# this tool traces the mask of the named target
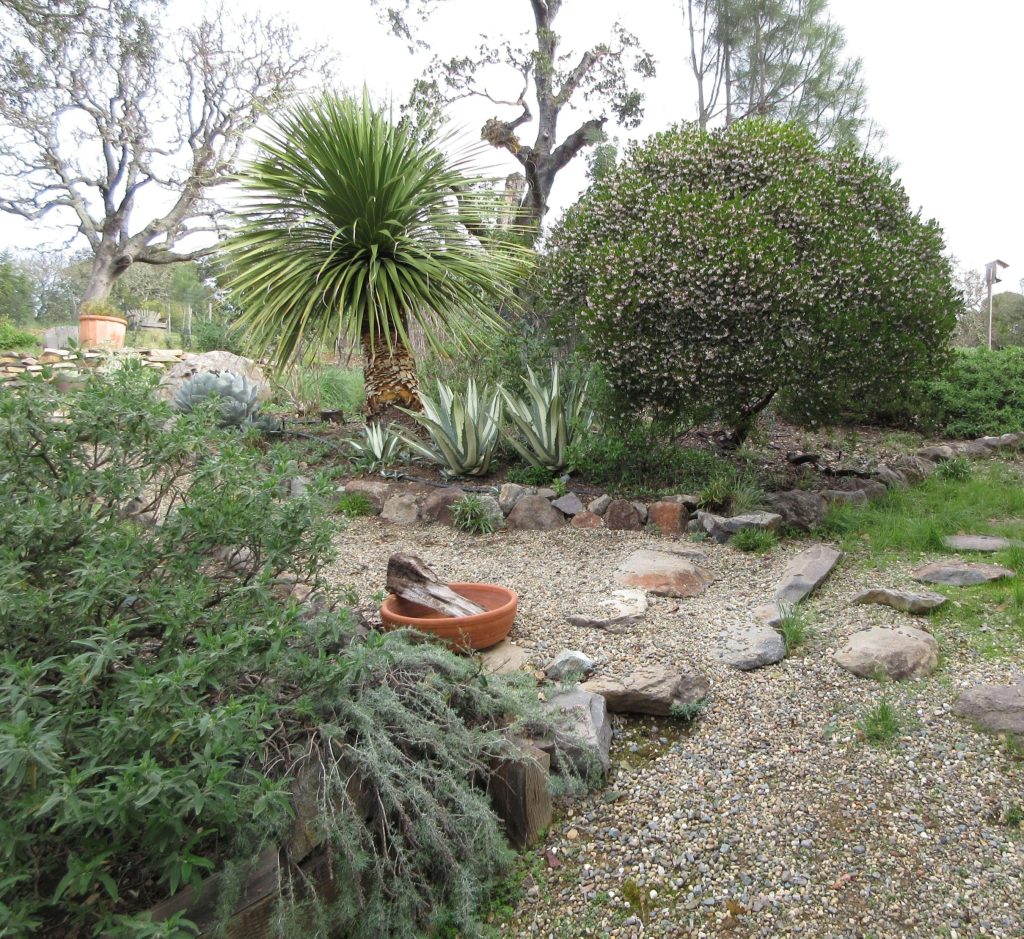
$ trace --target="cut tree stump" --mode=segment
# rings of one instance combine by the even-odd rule
[[[439,580],[432,570],[417,555],[397,553],[389,557],[386,584],[388,590],[405,600],[428,608],[450,617],[463,617],[486,612],[485,608],[453,591],[447,584]]]

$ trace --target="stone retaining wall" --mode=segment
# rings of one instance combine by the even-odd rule
[[[0,351],[0,387],[8,386],[32,375],[40,375],[50,379],[59,377],[69,379],[87,372],[113,360],[133,358],[140,358],[144,365],[163,370],[182,360],[187,353],[179,349],[125,349],[113,351],[91,350],[73,350],[47,348],[37,355],[10,351]]]

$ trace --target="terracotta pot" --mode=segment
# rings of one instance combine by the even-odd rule
[[[124,344],[127,325],[127,321],[121,318],[103,315],[81,314],[79,318],[79,335],[78,344],[82,349],[97,348],[121,349]]]
[[[387,597],[381,607],[381,616],[384,629],[410,627],[435,635],[456,650],[485,649],[499,642],[508,635],[517,611],[518,597],[514,591],[499,585],[475,583],[450,583],[452,590],[484,607],[484,613],[461,617],[443,616],[430,609],[392,595]]]

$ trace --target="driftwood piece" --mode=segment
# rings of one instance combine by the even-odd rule
[[[405,600],[427,607],[447,616],[460,617],[473,615],[485,612],[485,608],[456,593],[446,584],[438,579],[434,573],[419,557],[409,554],[396,553],[389,558],[386,585],[388,590]]]

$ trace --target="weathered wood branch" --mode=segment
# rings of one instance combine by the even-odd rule
[[[448,585],[438,579],[435,573],[416,555],[396,553],[389,558],[386,583],[387,589],[401,598],[439,612],[446,616],[459,617],[474,615],[485,612],[484,608],[453,591]]]

